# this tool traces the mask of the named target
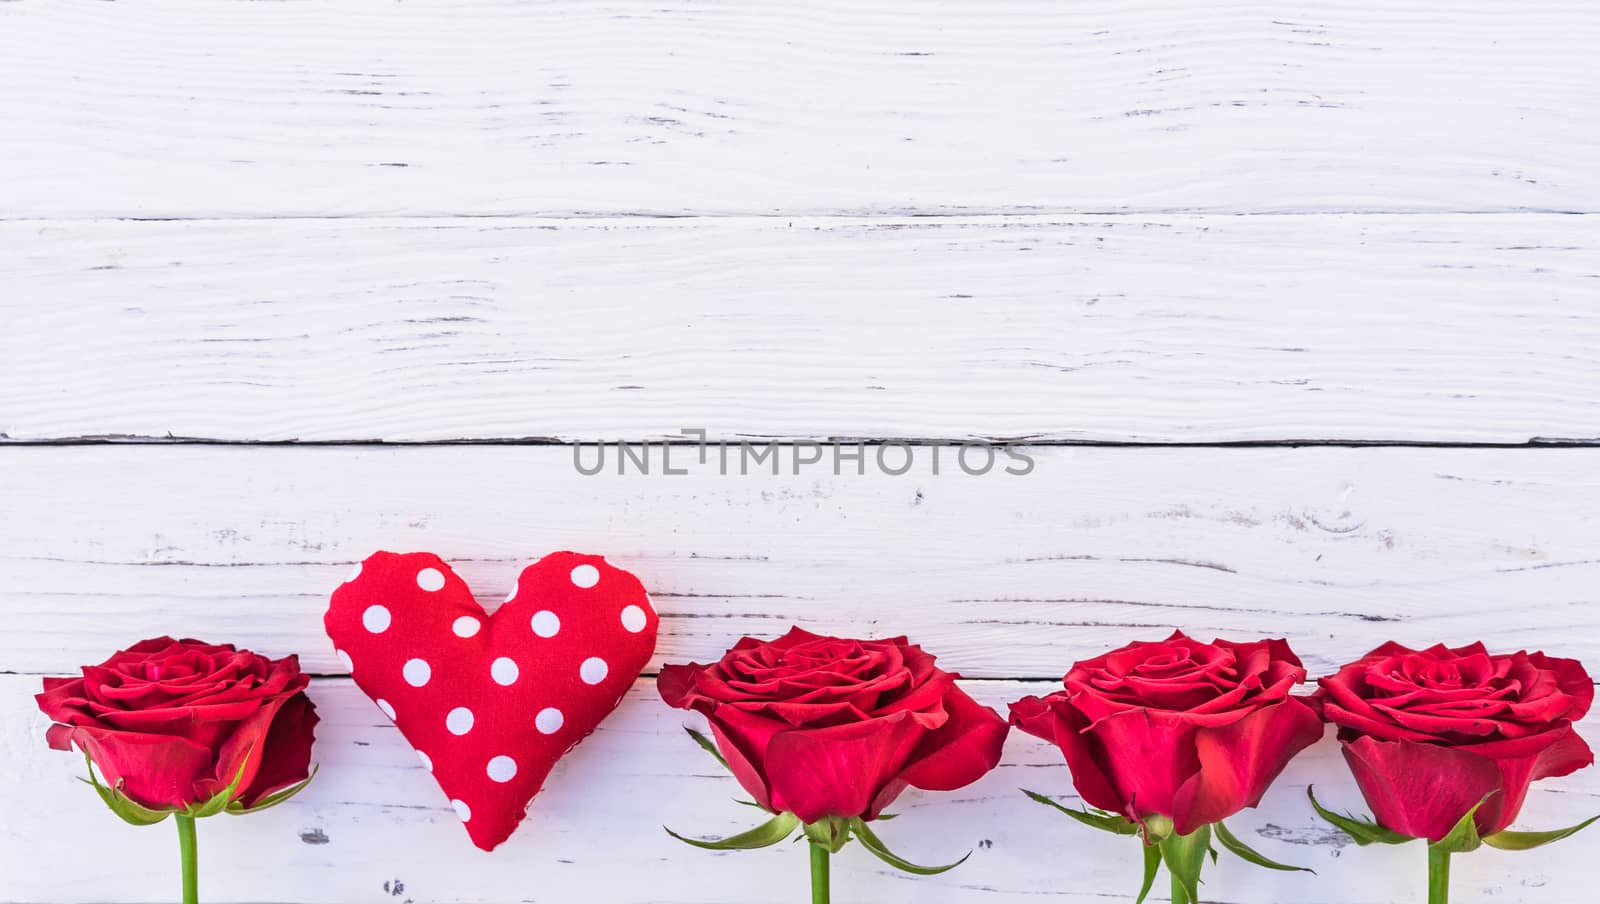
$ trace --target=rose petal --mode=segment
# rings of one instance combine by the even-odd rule
[[[979,704],[959,688],[951,687],[943,702],[950,718],[939,728],[922,736],[899,778],[913,786],[927,790],[954,790],[975,782],[998,764],[1009,725],[991,708]]]
[[[1128,802],[1140,816],[1160,815],[1175,816],[1178,791],[1200,767],[1193,737],[1202,729],[1178,715],[1157,711],[1133,710],[1098,722],[1085,732],[1105,754],[1095,758],[1121,800]]]
[[[691,708],[691,699],[694,695],[695,675],[705,667],[698,664],[691,663],[678,665],[667,664],[661,666],[656,683],[658,693],[669,706],[676,708]]]
[[[1538,652],[1529,654],[1529,659],[1534,666],[1554,673],[1560,691],[1573,699],[1572,708],[1560,717],[1577,721],[1587,714],[1592,704],[1595,693],[1595,684],[1582,663],[1576,660],[1547,656]]]
[[[808,824],[826,816],[856,817],[868,812],[882,788],[895,778],[919,739],[922,731],[902,713],[862,722],[819,729],[793,729],[774,735],[766,754],[766,771],[774,808],[791,811]]]
[[[259,751],[259,767],[253,781],[235,797],[247,808],[274,792],[302,781],[308,776],[316,726],[320,721],[314,705],[304,692],[297,692],[286,700],[273,720]]]
[[[142,806],[155,809],[187,806],[205,799],[198,789],[198,783],[212,773],[213,758],[208,749],[181,738],[80,727],[73,730],[72,739],[90,758],[109,786],[119,787],[123,794]]]
[[[1432,744],[1422,744],[1409,741],[1382,741],[1363,736],[1343,746],[1343,753],[1361,790],[1379,825],[1405,835],[1437,841],[1446,836],[1468,811],[1492,793],[1498,798],[1502,789],[1502,775],[1493,760],[1471,753]]]
[[[1531,782],[1546,778],[1565,776],[1594,763],[1594,754],[1569,723],[1537,736],[1497,741],[1454,748],[1490,760],[1500,770],[1502,793],[1489,800],[1479,812],[1477,819],[1481,834],[1489,834],[1506,828],[1517,818]]]
[[[771,740],[779,732],[789,728],[786,723],[732,706],[715,707],[708,717],[713,735],[732,772],[743,788],[761,805],[770,808],[773,792],[760,765],[765,762]]]
[[[1189,834],[1201,826],[1223,820],[1242,809],[1258,805],[1264,793],[1295,755],[1321,738],[1325,727],[1313,709],[1299,699],[1290,699],[1255,711],[1244,719],[1222,727],[1202,729],[1194,736],[1200,769],[1179,790],[1172,815],[1178,834]]]

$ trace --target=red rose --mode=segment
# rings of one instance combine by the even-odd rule
[[[98,665],[83,667],[81,678],[44,678],[44,692],[35,696],[40,709],[55,722],[46,736],[51,747],[64,750],[75,746],[87,753],[107,782],[135,803],[154,810],[181,809],[209,800],[239,779],[233,799],[247,808],[266,796],[307,778],[317,714],[304,690],[310,679],[301,673],[295,655],[274,661],[236,647],[160,637],[141,642]]]
[[[1186,835],[1258,803],[1268,786],[1296,754],[1319,739],[1324,729],[1313,707],[1291,693],[1307,673],[1283,639],[1240,644],[1219,640],[1205,645],[1176,632],[1163,643],[1139,642],[1074,665],[1064,678],[1065,690],[1017,701],[1011,707],[1011,723],[1062,748],[1078,792],[1089,805],[1139,821],[1152,816],[1170,817],[1178,834]]]
[[[997,765],[1008,726],[993,710],[978,704],[954,684],[958,675],[935,668],[933,657],[903,637],[874,641],[817,636],[796,627],[770,643],[744,637],[715,664],[664,665],[658,679],[658,689],[668,705],[700,712],[708,718],[718,746],[740,784],[765,808],[793,813],[808,824],[829,816],[874,818],[909,785],[932,790],[953,790],[973,782]]]
[[[1499,832],[1516,819],[1532,780],[1567,775],[1593,762],[1593,753],[1571,727],[1590,707],[1594,693],[1593,681],[1578,661],[1522,652],[1491,656],[1480,642],[1454,650],[1441,644],[1417,652],[1391,641],[1320,681],[1316,696],[1328,721],[1336,724],[1346,759],[1379,824],[1397,833],[1439,841],[1475,805],[1484,802],[1473,818],[1480,837]]]

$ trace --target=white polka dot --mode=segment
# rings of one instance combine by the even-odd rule
[[[550,707],[539,711],[535,720],[536,727],[542,734],[553,734],[561,728],[564,722],[564,715],[558,708]]]
[[[358,562],[354,564],[354,565],[346,580],[346,583],[352,582],[358,579],[362,571],[362,563]]]
[[[506,603],[512,601],[517,595],[519,588],[518,586],[514,585],[510,592],[509,592],[505,598]]]
[[[392,720],[396,718],[396,712],[392,705],[385,700],[380,698],[375,700],[376,705],[388,718]]]
[[[606,678],[609,670],[608,665],[604,659],[597,657],[589,657],[582,662],[580,668],[580,676],[585,683],[591,685],[597,685]]]
[[[636,605],[629,605],[621,611],[621,621],[626,630],[635,633],[642,631],[646,625],[648,619],[643,609]]]
[[[431,677],[431,667],[427,662],[421,659],[411,659],[405,663],[402,670],[405,681],[413,687],[423,687],[428,683]]]
[[[519,676],[519,668],[515,661],[506,657],[501,657],[494,660],[491,665],[491,676],[496,683],[504,686],[508,686],[516,682]]]
[[[362,615],[362,623],[369,632],[377,634],[382,633],[390,627],[392,620],[390,611],[382,605],[374,605],[367,608]]]
[[[481,621],[474,616],[462,616],[453,621],[452,630],[455,635],[462,638],[469,638],[478,634],[481,629]]]
[[[558,633],[560,626],[560,619],[555,613],[548,610],[541,610],[532,617],[531,623],[533,632],[540,637],[547,638],[553,637]]]
[[[473,727],[475,718],[471,710],[465,707],[456,707],[449,712],[446,719],[447,729],[453,734],[458,736],[467,734]]]
[[[423,765],[428,771],[432,772],[434,767],[432,762],[426,753],[419,750],[416,752],[419,759]]]
[[[425,568],[418,572],[416,580],[419,587],[424,590],[432,592],[442,589],[445,583],[444,575],[436,568]]]
[[[585,564],[574,567],[570,573],[570,578],[573,584],[581,588],[593,588],[598,582],[600,576],[598,570],[592,565]]]
[[[353,672],[354,668],[353,661],[347,652],[343,650],[336,650],[336,656],[346,672]]]
[[[490,779],[499,783],[509,782],[517,774],[517,764],[511,757],[502,755],[493,758],[488,762],[487,773]]]
[[[451,804],[459,818],[463,823],[468,822],[471,817],[471,809],[464,801],[457,799],[452,799]]]

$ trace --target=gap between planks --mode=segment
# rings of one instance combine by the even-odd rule
[[[165,216],[101,215],[0,216],[0,224],[20,223],[90,225],[105,223],[209,223],[246,224],[255,222],[298,223],[424,220],[546,221],[553,224],[568,221],[583,221],[587,224],[644,220],[700,221],[770,221],[792,219],[846,222],[903,219],[932,220],[971,220],[1032,218],[1051,219],[1078,218],[1145,219],[1155,217],[1243,218],[1248,217],[1387,217],[1404,216],[1437,217],[1460,216],[1483,217],[1537,215],[1588,216],[1600,214],[1600,209],[1543,207],[1521,207],[1445,209],[1389,207],[1271,210],[1211,210],[1193,207],[1096,209],[1092,208],[1021,206],[932,210],[913,207],[825,211],[720,212],[716,211],[677,212],[646,210],[619,211],[539,210],[487,213],[445,210],[398,215],[379,213],[324,214],[276,214]]]
[[[875,448],[884,445],[957,447],[971,443],[1005,443],[1026,448],[1190,449],[1329,448],[1399,448],[1513,450],[1589,448],[1600,447],[1600,438],[1534,438],[1525,442],[1417,441],[1405,440],[1293,439],[1196,442],[1166,442],[1087,440],[997,436],[965,437],[886,438],[767,435],[708,436],[701,439],[569,440],[552,437],[470,438],[419,440],[350,439],[346,440],[229,440],[199,437],[128,435],[75,436],[38,439],[13,439],[0,431],[0,449],[10,447],[147,446],[356,448],[371,447],[404,448],[489,446],[530,447],[559,447],[609,445],[692,447],[719,443],[861,445]]]

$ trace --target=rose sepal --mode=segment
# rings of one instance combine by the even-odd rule
[[[1463,853],[1475,850],[1482,845],[1483,841],[1476,828],[1475,819],[1478,810],[1488,798],[1497,792],[1490,792],[1462,816],[1448,834],[1437,841],[1428,843],[1429,848],[1448,853]]]
[[[713,757],[725,769],[731,772],[731,768],[725,758],[717,748],[713,741],[700,732],[689,726],[684,726],[684,730],[695,742],[699,746]]]
[[[1214,837],[1223,847],[1235,855],[1255,865],[1278,871],[1304,871],[1316,874],[1314,869],[1284,864],[1272,860],[1256,851],[1232,833],[1223,822],[1219,821],[1213,824]]]
[[[831,854],[838,853],[851,838],[852,820],[843,817],[829,816],[804,825],[804,837],[813,844],[825,849]]]
[[[685,732],[704,750],[708,753],[726,770],[732,772],[726,760],[712,741],[703,734],[688,726],[684,726]],[[758,809],[768,813],[777,813],[753,800],[745,800],[736,798],[732,800],[737,804]]]
[[[91,757],[86,753],[85,758],[90,778],[81,780],[91,784],[106,805],[120,818],[132,825],[145,826],[157,824],[172,814],[180,814],[192,818],[202,818],[218,814],[232,803],[242,781],[248,764],[248,754],[230,784],[207,800],[182,807],[150,808],[138,803],[121,792],[122,780],[110,788],[101,783],[96,775]]]
[[[1162,816],[1152,816],[1137,822],[1125,816],[1098,810],[1069,808],[1042,794],[1020,788],[1030,799],[1059,811],[1084,825],[1116,835],[1141,837],[1144,854],[1144,868],[1141,887],[1135,904],[1142,904],[1152,888],[1161,863],[1166,863],[1182,893],[1194,901],[1204,857],[1207,853],[1215,863],[1219,854],[1211,844],[1213,838],[1225,848],[1247,862],[1274,870],[1315,872],[1308,868],[1289,865],[1274,861],[1250,847],[1219,822],[1202,826],[1188,836],[1177,835],[1172,819]]]
[[[693,839],[679,834],[664,826],[664,830],[675,839],[699,848],[716,851],[757,849],[772,846],[788,838],[801,823],[793,813],[778,813],[761,825],[741,833],[721,839],[703,840]]]
[[[1173,879],[1173,904],[1199,904],[1198,888],[1205,857],[1209,851],[1214,862],[1217,854],[1210,848],[1211,825],[1203,825],[1188,835],[1173,834],[1161,840],[1158,845],[1162,859]],[[1186,898],[1177,900],[1180,893]]]
[[[884,862],[900,870],[917,875],[936,875],[960,865],[971,855],[970,851],[954,863],[933,867],[924,867],[911,862],[892,852],[861,818],[828,817],[803,826],[802,837],[832,853],[838,853],[851,839],[852,835],[860,840],[863,847]],[[697,847],[712,850],[754,849],[775,844],[787,838],[800,823],[794,813],[781,812],[766,823],[739,835],[715,841],[700,841],[684,837],[667,828],[667,832],[673,837]],[[725,768],[729,768],[725,759],[712,741],[703,734],[685,725],[686,733]],[[774,812],[756,802],[736,799],[735,803],[769,812]],[[893,819],[897,814],[883,813],[876,818],[881,821]]]
[[[1394,845],[1403,844],[1417,839],[1388,829],[1372,821],[1358,819],[1351,815],[1340,815],[1323,807],[1316,799],[1313,792],[1313,786],[1308,786],[1307,794],[1314,809],[1321,818],[1344,832],[1360,847],[1375,843]]]
[[[1144,856],[1144,869],[1142,883],[1135,904],[1142,904],[1152,889],[1162,861],[1162,854],[1159,846],[1147,844],[1141,844]]]
[[[120,818],[131,825],[142,826],[154,825],[164,820],[171,814],[178,811],[170,808],[156,809],[144,807],[121,793],[121,780],[116,786],[108,787],[100,782],[95,772],[91,758],[86,753],[85,757],[89,775],[88,779],[80,778],[79,780],[91,785],[102,800],[111,811]]]
[[[229,800],[225,811],[231,815],[246,815],[256,813],[276,806],[290,799],[308,786],[319,770],[320,765],[313,765],[309,775],[304,779],[288,787],[272,793],[264,797],[252,806],[247,807],[237,800]]]
[[[1529,850],[1571,836],[1600,820],[1597,816],[1566,828],[1547,831],[1518,831],[1506,830],[1486,836],[1479,836],[1475,822],[1476,812],[1494,791],[1462,816],[1446,836],[1427,846],[1448,853],[1462,853],[1472,851],[1485,844],[1498,849],[1512,851]],[[1333,813],[1319,804],[1308,786],[1308,797],[1319,816],[1344,831],[1361,846],[1372,843],[1401,844],[1418,839],[1385,828],[1373,822]]]
[[[1430,843],[1429,847],[1452,853],[1462,853],[1474,850],[1484,844],[1503,850],[1516,851],[1533,849],[1573,835],[1599,820],[1600,815],[1562,829],[1546,831],[1517,831],[1505,830],[1485,836],[1480,836],[1476,829],[1475,818],[1476,811],[1496,792],[1491,792],[1463,816],[1448,835],[1436,842]]]
[[[205,801],[185,808],[181,813],[192,818],[202,818],[216,815],[224,811],[237,795],[249,761],[248,751],[241,762],[239,770],[229,785]]]
[[[1501,850],[1516,851],[1533,849],[1573,835],[1600,820],[1600,815],[1566,828],[1547,831],[1516,831],[1506,830],[1483,837],[1483,843]]]
[[[1078,810],[1067,807],[1042,794],[1025,789],[1019,789],[1032,800],[1057,810],[1079,822],[1090,827],[1118,835],[1149,834],[1148,828],[1123,816],[1105,811],[1088,809]]]
[[[863,819],[857,817],[849,820],[849,827],[860,841],[863,847],[886,864],[908,873],[925,876],[940,874],[961,865],[971,856],[971,851],[952,863],[939,866],[927,867],[914,864],[895,854],[880,840]]]

